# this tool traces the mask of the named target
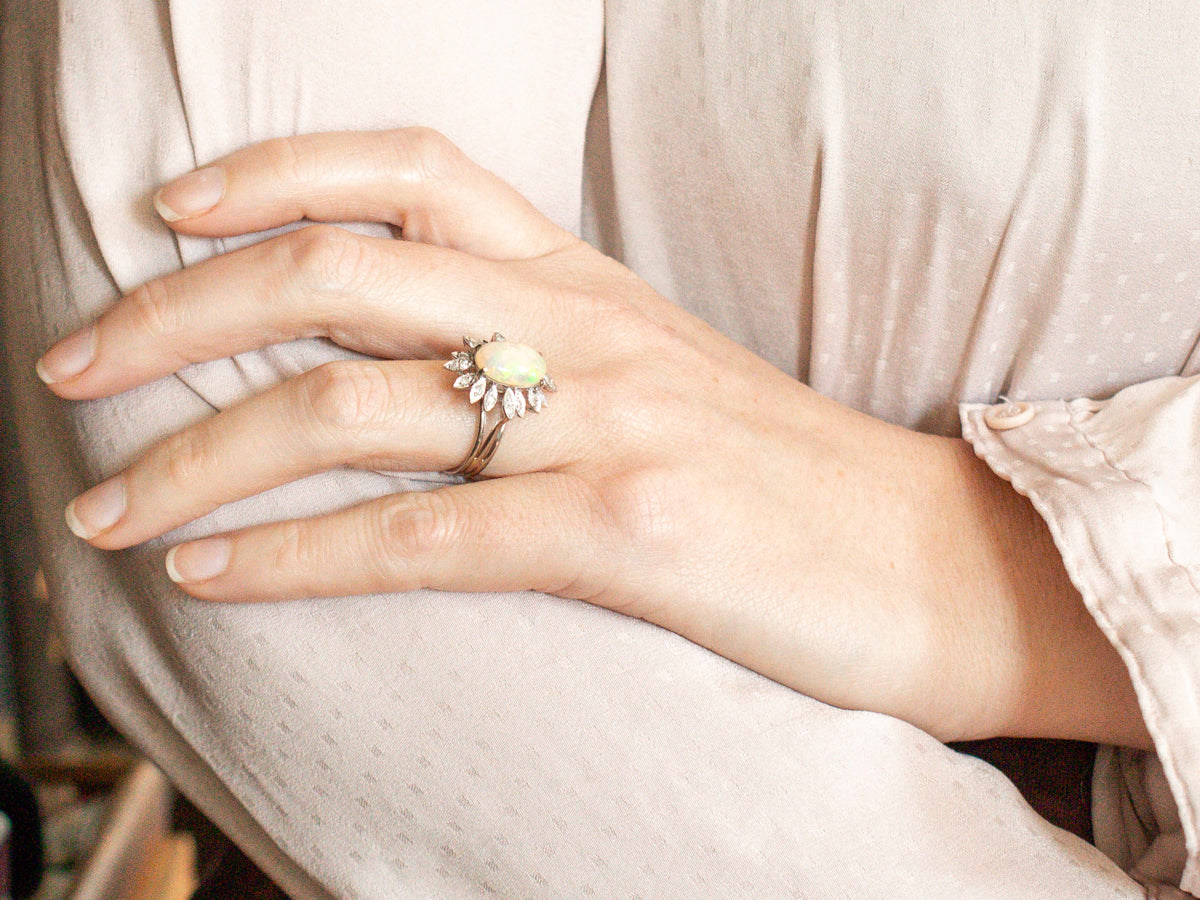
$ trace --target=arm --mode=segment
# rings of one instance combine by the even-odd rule
[[[134,466],[75,501],[70,515],[74,529],[100,548],[137,544],[231,500],[330,466],[450,469],[471,442],[474,418],[439,362],[460,337],[500,329],[543,350],[561,387],[546,414],[512,427],[488,473],[507,477],[416,495],[402,495],[319,519],[263,526],[181,548],[172,555],[172,574],[194,595],[210,599],[269,599],[432,587],[462,590],[531,588],[592,602],[655,622],[790,686],[833,704],[892,713],[946,739],[1002,734],[1075,736],[1145,745],[1131,692],[1119,664],[1082,608],[1036,515],[978,463],[962,442],[914,434],[821,398],[675,307],[625,270],[543,219],[520,197],[429,132],[329,136],[260,145],[227,158],[200,178],[170,187],[160,196],[177,231],[208,236],[240,234],[298,220],[381,219],[403,227],[407,242],[361,238],[330,227],[307,228],[152,282],[42,359],[42,373],[61,396],[75,399],[109,394],[168,373],[180,364],[317,333],[384,360],[326,366],[160,444]]]

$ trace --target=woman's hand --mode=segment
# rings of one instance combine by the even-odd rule
[[[511,421],[484,480],[388,497],[324,517],[259,526],[177,547],[166,559],[172,577],[197,598],[242,601],[409,590],[538,591],[585,600],[657,623],[785,684],[834,704],[896,714],[946,739],[1035,732],[1091,736],[1096,718],[1077,721],[1044,698],[1063,684],[1063,665],[1096,691],[1095,666],[1105,671],[1100,703],[1127,703],[1132,697],[1123,669],[1074,594],[1040,519],[958,441],[911,433],[825,400],[663,298],[624,268],[547,221],[520,196],[435,133],[416,129],[390,133],[321,135],[272,141],[238,152],[165,188],[156,199],[163,215],[180,233],[231,236],[300,221],[382,221],[396,226],[405,240],[367,238],[330,225],[312,225],[148,283],[122,299],[92,326],[63,340],[43,357],[38,370],[60,397],[78,399],[110,395],[198,362],[301,337],[324,336],[377,359],[329,363],[153,446],[133,466],[77,498],[66,511],[73,531],[103,549],[129,548],[234,500],[330,467],[448,471],[462,461],[474,439],[479,415],[443,364],[465,335],[486,339],[495,331],[540,350],[558,387],[543,411]]]

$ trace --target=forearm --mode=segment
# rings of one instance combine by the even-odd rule
[[[885,712],[914,723],[945,741],[1008,735],[1071,738],[1149,748],[1151,744],[1126,667],[1087,610],[1044,521],[1029,501],[979,459],[967,441],[921,434],[874,419],[802,389],[795,419],[807,446],[793,466],[789,488],[799,509],[819,510],[820,531],[795,528],[795,571],[779,572],[777,582],[790,588],[791,595],[733,604],[727,616],[693,638],[784,683],[834,704]],[[668,626],[686,633],[690,622]]]

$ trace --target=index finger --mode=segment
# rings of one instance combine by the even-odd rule
[[[253,145],[182,176],[162,188],[153,198],[159,213],[176,231],[193,235],[219,237],[265,230],[305,219],[324,222],[372,221],[389,223],[399,228],[406,239],[445,246],[492,259],[530,259],[563,248],[573,237],[551,222],[511,186],[471,160],[442,134],[423,127],[376,132],[336,132],[279,138]]]

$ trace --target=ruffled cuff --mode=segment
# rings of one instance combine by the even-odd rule
[[[1200,378],[1165,378],[1127,388],[1108,401],[1078,400],[961,406],[963,435],[991,468],[1030,500],[1048,524],[1072,580],[1094,618],[1127,665],[1165,778],[1179,813],[1151,826],[1161,834],[1110,836],[1115,858],[1143,877],[1175,883],[1193,894],[1200,894],[1200,847],[1197,840],[1200,811]],[[1183,840],[1170,841],[1169,830],[1181,831]],[[1128,827],[1145,829],[1145,823],[1134,817]],[[1162,852],[1173,843],[1176,853]],[[1154,847],[1154,854],[1135,850]]]

